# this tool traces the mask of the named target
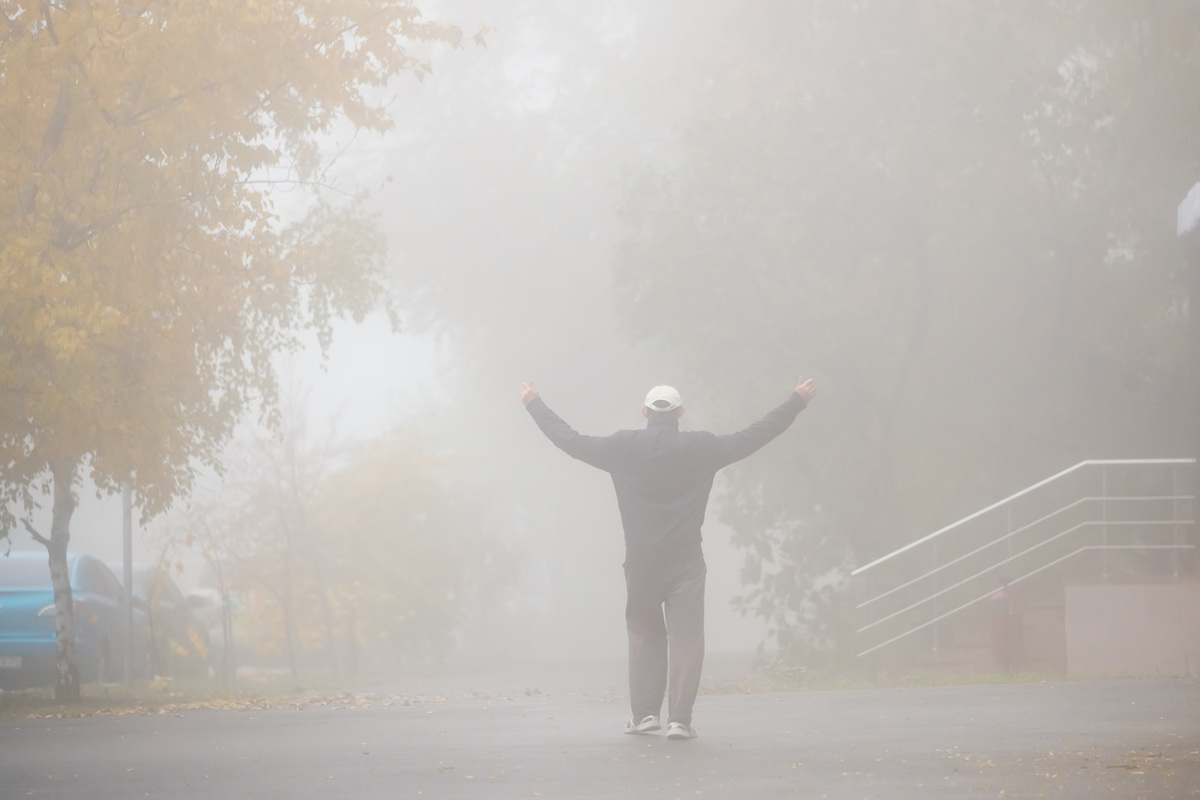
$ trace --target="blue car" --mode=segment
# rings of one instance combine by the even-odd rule
[[[0,558],[0,689],[14,689],[55,684],[56,675],[56,644],[54,599],[47,554],[43,552],[14,552]],[[126,614],[123,588],[109,568],[96,558],[83,554],[69,554],[67,560],[73,596],[77,660],[81,683],[107,682],[122,679],[126,654]],[[130,677],[143,677],[148,663],[146,613],[134,608],[134,662]]]

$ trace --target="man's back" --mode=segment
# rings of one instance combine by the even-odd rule
[[[606,471],[612,476],[624,529],[627,551],[631,556],[647,555],[681,556],[700,553],[701,529],[714,477],[718,469],[748,456],[784,431],[806,405],[804,398],[794,392],[783,404],[746,429],[722,436],[700,431],[678,431],[678,417],[652,415],[645,429],[620,431],[605,437],[583,436],[572,429],[538,398],[526,405],[531,415],[550,440],[569,455]]]
[[[676,425],[652,422],[644,430],[624,431],[614,435],[612,464],[607,470],[612,478],[625,533],[627,549],[640,553],[657,552],[682,555],[693,549],[699,550],[701,528],[714,477],[721,465],[717,461],[717,437],[708,432],[681,432]]]

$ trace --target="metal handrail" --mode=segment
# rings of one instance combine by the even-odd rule
[[[1108,521],[1091,520],[1079,523],[983,569],[933,593],[903,608],[858,629],[856,633],[862,633],[899,615],[918,607],[1034,551],[1082,528],[1090,526],[1149,525],[1173,525],[1182,522],[1175,520],[1140,521]],[[1139,545],[1119,546],[1113,545],[1113,550],[1128,547],[1151,549],[1158,547],[1151,545]]]
[[[852,571],[851,576],[856,576],[903,553],[931,540],[985,514],[1017,499],[1084,467],[1095,466],[1152,465],[1194,464],[1197,460],[1189,457],[1178,459],[1096,459],[1083,461],[992,504],[925,536]]]
[[[1090,501],[1109,501],[1132,500],[1148,501],[1179,500],[1194,500],[1194,495],[1166,495],[1164,496],[1134,496],[1104,497],[1092,496],[1081,498],[1035,520],[998,537],[964,554],[937,566],[921,575],[862,602],[855,607],[857,611],[873,603],[923,580],[931,577],[948,568],[989,548],[1044,522],[1064,512]],[[1192,520],[1167,520],[1145,524],[1189,524]]]
[[[1065,561],[1085,551],[1098,550],[1176,550],[1195,549],[1195,545],[1085,545],[1064,556],[1035,569],[1016,579],[1008,582],[1010,586],[1021,582],[1041,572]],[[862,657],[904,638],[920,630],[927,628],[993,595],[996,590],[992,588],[984,594],[936,617],[858,653],[856,657]]]
[[[1083,528],[1099,526],[1107,530],[1111,527],[1153,526],[1191,524],[1195,519],[1174,519],[1178,514],[1178,500],[1195,503],[1196,497],[1178,493],[1177,479],[1174,491],[1168,494],[1107,496],[1107,481],[1099,496],[1085,496],[1012,530],[1010,505],[1008,531],[944,563],[936,564],[921,575],[891,588],[858,604],[860,610],[923,581],[933,579],[932,592],[900,609],[887,614],[857,629],[859,635],[932,602],[934,607],[920,614],[934,613],[936,617],[907,628],[898,634],[859,653],[865,655],[929,627],[977,603],[996,592],[993,586],[984,594],[943,613],[939,613],[937,600],[973,582],[977,584],[989,574]],[[854,570],[849,574],[857,576],[904,553],[914,549],[1085,467],[1158,466],[1193,465],[1196,458],[1166,459],[1104,459],[1086,460],[1038,482]],[[1127,520],[1109,520],[1108,510],[1113,503],[1130,503],[1135,502],[1171,501],[1173,508],[1171,519]],[[1145,544],[1109,545],[1107,533],[1102,544],[1083,546],[1064,556],[1037,567],[1006,584],[1019,583],[1080,553],[1091,550],[1195,550],[1197,545],[1181,545],[1155,545]],[[939,578],[947,570],[1003,542],[1010,542],[1007,556],[981,567],[976,566],[970,576],[955,581],[953,574],[949,576],[952,584],[938,588]],[[1055,533],[1056,523],[1045,524],[1068,511],[1098,501],[1102,504],[1100,518],[1079,522]],[[1038,535],[1038,541],[1016,553],[1012,552],[1013,537],[1040,526],[1052,528]],[[934,557],[936,562],[937,546],[935,542]],[[991,561],[1001,554],[986,559]]]

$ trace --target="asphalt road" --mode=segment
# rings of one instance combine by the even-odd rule
[[[643,798],[883,798],[895,800],[942,798],[1200,798],[1200,684],[1194,679],[836,691],[702,696],[696,705],[697,740],[669,743],[662,735],[628,736],[620,732],[628,710],[619,695],[559,691],[468,696],[403,704],[385,696],[283,710],[178,710],[157,715],[0,721],[0,798],[282,798]]]

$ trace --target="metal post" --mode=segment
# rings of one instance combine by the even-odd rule
[[[222,655],[220,670],[222,685],[226,687],[232,687],[236,681],[237,664],[235,660],[233,630],[233,601],[226,580],[224,569],[220,559],[215,559],[210,562],[214,568],[217,577],[220,596],[221,625],[222,629]]]
[[[939,589],[939,574],[937,571],[939,565],[938,550],[938,542],[934,541],[932,549],[933,553],[933,594],[936,595]],[[934,654],[938,653],[940,644],[939,635],[940,623],[935,622],[932,627],[932,651]],[[935,618],[940,615],[939,601],[935,596],[933,613]]]
[[[237,665],[235,658],[233,627],[233,606],[232,599],[229,593],[222,588],[221,599],[222,633],[223,641],[223,654],[222,663],[223,685],[231,688],[236,683]]]
[[[131,489],[129,483],[124,483],[122,487],[123,522],[123,583],[125,591],[125,631],[126,649],[123,674],[124,681],[128,683],[132,677],[132,666],[134,662],[134,634],[133,589],[132,540],[132,514]]]
[[[1172,465],[1172,522],[1173,544],[1178,548],[1180,544],[1179,522],[1179,484],[1178,467]],[[1173,549],[1170,553],[1173,578],[1179,579],[1179,549]]]
[[[1108,512],[1107,467],[1102,467],[1101,472],[1102,482],[1101,497],[1102,507],[1101,511],[1102,521],[1102,549],[1101,553],[1102,565],[1102,579],[1107,581],[1109,576],[1108,567]]]
[[[1014,553],[1014,544],[1012,536],[1013,531],[1012,514],[1012,507],[1010,504],[1005,507],[1006,512],[1006,539],[1008,543],[1008,555],[1011,559]]]
[[[1200,246],[1195,229],[1200,219],[1200,182],[1196,182],[1190,189],[1177,208],[1177,235],[1183,239],[1183,253],[1189,276],[1188,298],[1189,312],[1189,379],[1186,384],[1192,416],[1185,424],[1190,423],[1193,451],[1196,458],[1196,465],[1192,480],[1192,523],[1190,527],[1191,543],[1194,547],[1200,547],[1200,251]],[[1188,560],[1188,571],[1195,572],[1198,568],[1195,550]]]
[[[1192,234],[1189,250],[1191,282],[1189,292],[1190,342],[1191,381],[1190,379],[1193,436],[1193,454],[1197,461],[1193,469],[1192,488],[1192,510],[1191,543],[1196,549],[1188,560],[1188,571],[1194,575],[1200,568],[1200,564],[1197,560],[1197,554],[1200,550],[1200,255],[1197,251],[1196,235]]]

